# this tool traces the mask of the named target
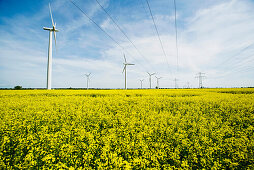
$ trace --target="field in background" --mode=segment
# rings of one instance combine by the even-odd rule
[[[125,168],[129,169],[152,168],[180,168],[184,169],[193,168],[206,169],[215,168],[220,169],[225,168],[250,169],[254,168],[254,133],[254,89],[187,89],[183,90],[83,90],[23,90],[17,91],[0,90],[0,167],[8,169],[13,168],[51,168],[56,169],[60,168],[113,169]]]

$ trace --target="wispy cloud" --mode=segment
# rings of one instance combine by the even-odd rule
[[[83,73],[92,72],[93,77],[91,81],[93,87],[118,88],[124,85],[122,72],[123,52],[129,61],[137,65],[128,68],[128,87],[139,87],[139,78],[146,78],[144,86],[148,86],[147,75],[146,71],[156,72],[158,76],[162,76],[160,83],[161,87],[174,87],[173,78],[178,77],[180,86],[186,85],[188,80],[193,86],[197,86],[195,75],[199,70],[208,74],[204,84],[211,87],[224,86],[248,86],[254,83],[253,79],[249,75],[254,73],[252,69],[254,46],[244,49],[253,42],[254,15],[252,11],[254,3],[248,0],[240,1],[233,0],[217,1],[208,1],[203,3],[199,1],[189,4],[187,0],[179,2],[183,6],[179,7],[177,18],[178,22],[179,42],[179,72],[176,71],[176,59],[174,17],[167,1],[152,2],[152,7],[165,49],[169,66],[165,60],[151,21],[141,4],[126,4],[122,6],[124,2],[100,1],[130,38],[142,54],[142,57],[106,16],[100,8],[94,1],[84,2],[79,0],[74,1],[83,9],[126,50],[121,49],[83,15],[72,4],[67,1],[56,0],[51,4],[54,18],[60,31],[57,35],[57,40],[58,51],[53,53],[53,87],[82,87],[84,83]],[[11,87],[19,84],[28,87],[44,87],[46,83],[46,74],[48,39],[48,33],[42,30],[42,26],[51,26],[47,2],[37,12],[28,17],[21,14],[11,17],[0,16],[4,24],[0,25],[0,83],[2,87]],[[192,6],[196,11],[190,10]],[[155,78],[153,83],[155,87]]]

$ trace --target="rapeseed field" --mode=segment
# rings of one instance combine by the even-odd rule
[[[0,90],[0,169],[150,169],[254,169],[254,127],[254,89],[155,89],[153,90],[24,90],[17,91],[13,90]]]

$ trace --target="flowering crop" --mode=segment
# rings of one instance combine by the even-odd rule
[[[253,133],[254,115],[254,89],[185,89],[183,90],[53,90],[49,91],[43,90],[0,91],[0,169],[43,169],[143,169],[147,168],[166,169],[172,169],[176,168],[185,169],[254,169],[254,137]]]

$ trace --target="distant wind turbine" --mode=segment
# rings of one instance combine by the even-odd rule
[[[151,90],[151,76],[154,75],[155,75],[155,73],[151,73],[147,72],[149,76],[150,88]]]
[[[90,81],[89,75],[90,77],[91,73],[87,74],[84,75],[87,77],[87,89],[88,91],[89,83],[89,79]]]
[[[126,73],[127,75],[126,71],[127,73],[126,68],[127,70],[127,65],[134,65],[136,64],[127,63],[127,61],[124,53],[124,58],[125,62],[123,63],[124,65],[123,72],[121,73],[125,72],[125,89],[127,89],[127,83],[126,85],[127,79],[126,81],[127,78],[127,76]]]
[[[144,80],[145,79],[140,79],[141,87],[142,90],[142,84]]]
[[[159,90],[159,79],[163,78],[161,77],[159,77],[155,76],[157,80],[157,87]]]
[[[53,28],[42,27],[44,28],[42,29],[49,31],[49,40],[48,53],[48,57],[47,74],[47,89],[50,90],[51,88],[52,71],[52,32],[54,32],[55,47],[56,45],[56,32],[58,32],[58,30],[54,27],[56,27],[56,23],[54,23],[51,10],[50,4],[49,3],[49,7],[51,19]]]

